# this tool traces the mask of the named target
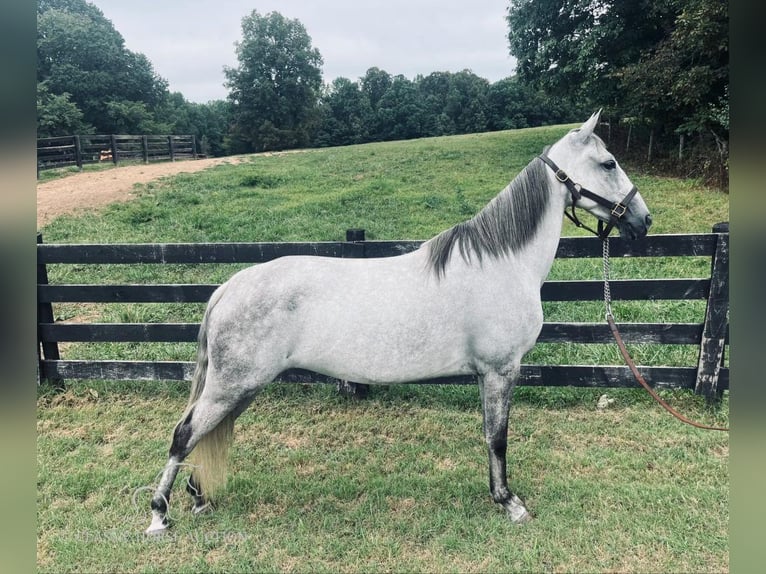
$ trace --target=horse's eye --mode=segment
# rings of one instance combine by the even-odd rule
[[[602,167],[607,170],[611,170],[615,169],[617,164],[614,160],[609,160],[602,163]]]

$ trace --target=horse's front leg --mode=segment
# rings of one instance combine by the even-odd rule
[[[519,375],[519,368],[515,367],[511,372],[502,374],[495,372],[491,372],[480,377],[479,382],[483,413],[483,430],[488,447],[489,463],[489,480],[490,492],[494,501],[504,507],[511,521],[515,523],[522,523],[532,519],[521,499],[509,490],[507,480],[506,457],[509,409],[513,390]]]

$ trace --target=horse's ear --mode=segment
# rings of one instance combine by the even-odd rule
[[[580,129],[575,132],[578,140],[583,141],[587,140],[593,133],[595,129],[599,122],[601,111],[600,109],[592,115],[581,127]]]

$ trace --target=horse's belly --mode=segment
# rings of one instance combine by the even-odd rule
[[[384,384],[412,381],[450,375],[467,374],[474,372],[461,322],[448,323],[443,314],[434,313],[432,309],[411,309],[401,302],[389,304],[387,308],[377,307],[366,301],[344,300],[343,308],[330,306],[321,313],[315,313],[303,323],[291,359],[297,366],[355,382]]]

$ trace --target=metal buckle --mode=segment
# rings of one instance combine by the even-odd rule
[[[569,180],[568,176],[562,169],[558,169],[555,174],[556,177],[559,182],[564,183]]]
[[[613,216],[619,219],[620,218],[624,216],[627,210],[627,206],[624,205],[618,202],[619,203],[616,203],[611,212],[612,216]]]

